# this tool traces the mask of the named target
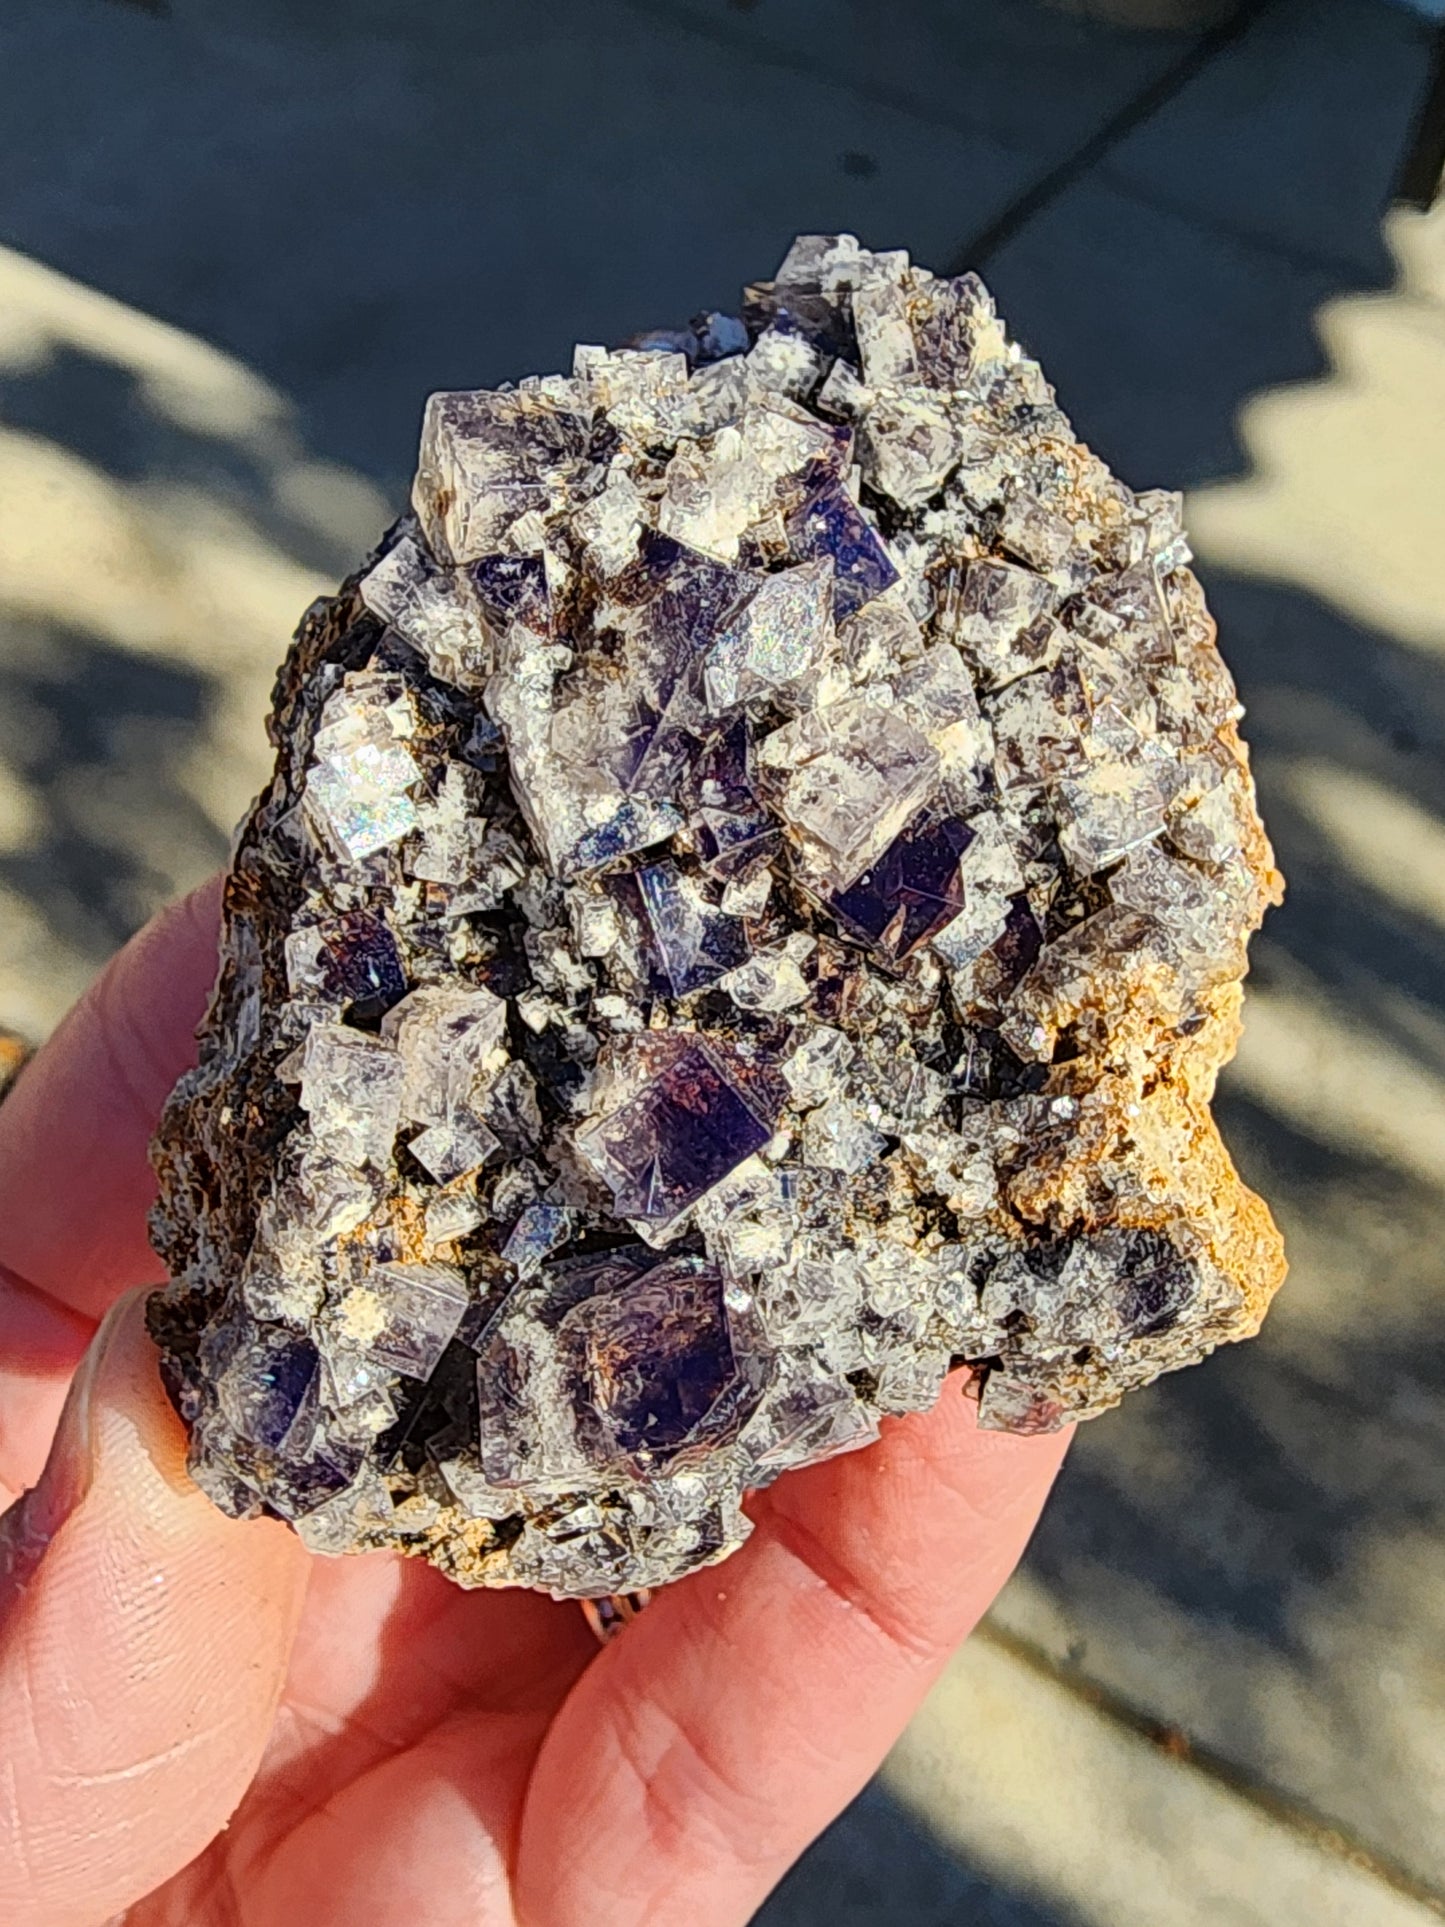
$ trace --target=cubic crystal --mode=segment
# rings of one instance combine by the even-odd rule
[[[611,1190],[616,1216],[666,1225],[768,1141],[775,1124],[733,1057],[721,1046],[681,1034],[667,1041],[677,1047],[639,1092],[613,1111],[588,1123],[577,1135],[578,1148]]]
[[[931,791],[938,771],[938,755],[926,739],[896,711],[855,698],[809,714],[766,737],[759,748],[760,763],[777,792],[777,811],[797,837],[821,880],[836,890],[846,889],[884,849]]]
[[[892,964],[899,964],[956,917],[962,907],[963,889],[960,859],[975,835],[971,828],[959,819],[947,818],[937,821],[921,819],[908,826],[847,890],[833,895],[828,904],[841,925]]]

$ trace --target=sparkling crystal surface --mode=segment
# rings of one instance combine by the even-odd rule
[[[1280,887],[1255,809],[1234,692],[1193,574],[1176,494],[1129,490],[1076,440],[1040,369],[1009,337],[977,277],[942,278],[847,236],[803,236],[735,318],[712,313],[619,350],[580,346],[571,372],[429,401],[411,506],[355,578],[306,617],[277,684],[275,777],[242,827],[226,891],[221,972],[196,1068],[175,1091],[157,1138],[156,1241],[173,1277],[150,1313],[198,1482],[229,1513],[280,1515],[318,1552],[400,1547],[471,1585],[527,1585],[577,1597],[657,1585],[732,1551],[748,1532],[743,1495],[797,1466],[870,1444],[885,1416],[927,1407],[960,1365],[984,1426],[1035,1432],[1103,1411],[1129,1389],[1255,1329],[1284,1266],[1269,1213],[1235,1176],[1206,1104],[1236,1034],[1247,939]]]

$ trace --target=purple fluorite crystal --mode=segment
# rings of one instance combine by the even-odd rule
[[[681,1034],[648,1041],[666,1043],[670,1048],[638,1093],[577,1133],[577,1146],[612,1192],[614,1210],[619,1218],[666,1226],[768,1142],[776,1121],[755,1083],[750,1090],[745,1070],[722,1045]]]
[[[955,817],[932,821],[924,817],[907,827],[856,882],[830,899],[829,906],[841,926],[893,964],[900,963],[960,914],[964,902],[960,858],[975,836],[969,824]]]
[[[379,1015],[405,995],[407,984],[396,942],[385,922],[371,911],[353,910],[317,928],[324,949],[320,967],[325,991],[351,1007],[352,1021],[364,1021],[368,1015]]]
[[[808,499],[789,519],[788,532],[798,560],[832,559],[834,567],[834,619],[841,623],[898,581],[897,570],[875,528],[868,522],[857,503],[835,482]]]
[[[1133,494],[1077,443],[1039,368],[1011,344],[976,278],[942,279],[843,237],[803,237],[737,321],[716,314],[618,353],[580,347],[572,373],[429,402],[411,512],[347,588],[308,615],[277,685],[277,774],[243,827],[227,889],[222,968],[197,1070],[177,1089],[159,1134],[157,1238],[174,1280],[150,1311],[199,1482],[230,1513],[275,1513],[324,1553],[387,1546],[430,1558],[463,1582],[589,1595],[656,1585],[731,1551],[749,1531],[743,1495],[794,1467],[869,1443],[882,1416],[927,1408],[953,1364],[968,1363],[983,1424],[1032,1431],[1104,1409],[1124,1390],[1254,1327],[1279,1266],[1272,1226],[1229,1167],[1202,1100],[1233,1035],[1245,939],[1276,885],[1174,496]]]
[[[694,1440],[738,1380],[721,1273],[698,1257],[681,1257],[654,1264],[623,1292],[595,1297],[569,1312],[559,1331],[581,1343],[583,1365],[578,1389],[619,1451],[635,1462],[656,1462],[672,1456]]]

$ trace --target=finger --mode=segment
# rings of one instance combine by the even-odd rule
[[[504,1722],[541,1713],[545,1722],[597,1647],[576,1606],[527,1592],[467,1592],[421,1561],[373,1556],[315,1562],[309,1584],[307,1614],[294,1644],[282,1715],[268,1752],[257,1794],[282,1806],[294,1838],[268,1861],[269,1874],[284,1888],[315,1848],[299,1823],[322,1806],[338,1817],[337,1791],[391,1758],[407,1752],[460,1712]]]
[[[163,1398],[138,1292],[114,1307],[77,1374],[43,1479],[0,1523],[0,1917],[11,1927],[88,1927],[121,1911],[189,1862],[226,1822],[255,1768],[269,1728],[305,1586],[306,1556],[293,1536],[272,1522],[237,1523],[222,1516],[185,1477],[181,1428]]]
[[[180,1072],[194,1060],[194,1035],[215,971],[219,881],[214,881],[161,914],[122,950],[22,1075],[0,1110],[0,1487],[20,1488],[33,1480],[44,1457],[67,1382],[98,1318],[122,1290],[161,1275],[146,1235],[146,1214],[155,1189],[146,1149],[161,1105]]]
[[[508,1897],[513,1842],[530,1766],[558,1704],[598,1649],[576,1605],[525,1592],[465,1592],[432,1567],[382,1555],[313,1563],[304,1622],[295,1643],[277,1725],[260,1772],[227,1837],[227,1872],[247,1903],[246,1919],[334,1927],[424,1919],[427,1927],[517,1927]],[[168,1892],[166,1921],[205,1918],[205,1862]]]
[[[42,1469],[70,1377],[93,1332],[93,1322],[48,1299],[0,1270],[0,1514],[26,1488],[34,1484]]]
[[[1066,1437],[1018,1438],[983,1432],[954,1381],[935,1411],[889,1425],[877,1447],[786,1478],[759,1501],[756,1534],[732,1560],[666,1590],[578,1682],[547,1738],[524,1816],[517,1872],[520,1916],[563,1927],[743,1923],[798,1854],[867,1781],[951,1652],[984,1612],[1024,1548],[1065,1448]]]
[[[180,1072],[195,1060],[194,1034],[215,975],[220,883],[217,878],[161,913],[122,949],[20,1077],[0,1114],[0,1262],[30,1285],[97,1320],[122,1289],[159,1277],[146,1235],[145,1215],[155,1190],[146,1149],[160,1109]]]

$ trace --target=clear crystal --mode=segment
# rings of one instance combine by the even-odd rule
[[[660,967],[673,996],[683,996],[718,980],[746,958],[748,945],[739,923],[714,902],[709,887],[684,875],[674,863],[648,864],[637,872],[637,886]]]
[[[487,989],[443,984],[420,985],[388,1011],[382,1022],[382,1038],[395,1046],[404,1069],[403,1114],[408,1122],[422,1125],[445,1124],[464,1118],[476,1108],[492,1075],[505,1064],[506,1003]]]
[[[408,1151],[434,1179],[443,1184],[478,1170],[499,1147],[499,1139],[486,1125],[476,1120],[464,1120],[454,1124],[438,1123],[429,1126],[408,1141]]]
[[[924,736],[900,714],[857,697],[807,715],[766,737],[759,747],[760,769],[775,788],[779,813],[799,839],[820,881],[836,890],[847,888],[883,851],[932,790],[938,774],[939,756]]]
[[[1107,866],[1134,846],[1152,840],[1164,826],[1165,796],[1153,767],[1117,760],[1093,763],[1083,773],[1060,782],[1056,791],[1061,820],[1059,835],[1062,848],[1083,873],[1091,873]]]
[[[730,971],[719,982],[740,1009],[777,1014],[805,1003],[810,995],[810,986],[803,972],[803,963],[814,947],[811,938],[803,936],[804,952],[798,955],[796,935],[780,951],[756,954],[745,963]]]
[[[481,681],[490,672],[492,651],[491,640],[480,606],[468,594],[464,577],[435,563],[419,542],[404,536],[361,581],[360,592],[368,607],[412,643],[444,680],[462,682]]]
[[[416,825],[419,813],[410,791],[421,781],[421,770],[405,743],[414,725],[410,709],[398,686],[396,701],[387,701],[391,679],[353,678],[333,694],[323,709],[315,740],[316,760],[306,779],[305,803],[313,818],[350,859],[361,859],[397,841]]]
[[[376,1361],[412,1378],[427,1378],[456,1331],[470,1296],[464,1277],[449,1266],[423,1263],[386,1263],[364,1282],[352,1286],[342,1299],[335,1315],[340,1336]]]
[[[881,1153],[887,1140],[871,1126],[858,1107],[842,1096],[834,1096],[809,1114],[803,1129],[802,1138],[805,1157],[810,1164],[849,1174],[858,1173]]]
[[[870,485],[904,508],[917,508],[939,492],[960,454],[960,438],[947,413],[930,398],[912,393],[878,402],[867,414],[860,439],[863,475]]]
[[[1058,646],[1057,633],[1047,619],[1056,601],[1056,592],[1046,579],[1013,563],[997,560],[979,560],[968,565],[960,590],[943,614],[949,630],[973,665],[984,688],[1003,684],[1044,663]]]
[[[833,565],[830,556],[766,577],[719,637],[706,660],[705,676],[708,701],[715,710],[724,711],[740,702],[776,692],[796,683],[823,660],[833,642]]]
[[[317,1024],[307,1035],[300,1068],[300,1103],[309,1116],[311,1134],[317,1146],[346,1165],[387,1165],[400,1121],[407,1066],[391,1047],[363,1033],[330,1024]]]
[[[585,453],[588,425],[583,397],[570,383],[548,390],[539,386],[501,393],[475,392],[436,393],[428,400],[412,502],[431,551],[443,563],[466,564],[498,550],[512,525],[527,511],[545,509],[554,488],[560,487]]]
[[[571,1216],[565,1207],[546,1204],[534,1204],[524,1210],[513,1227],[502,1250],[502,1257],[515,1268],[519,1278],[530,1277],[553,1251],[566,1244],[571,1232]]]

